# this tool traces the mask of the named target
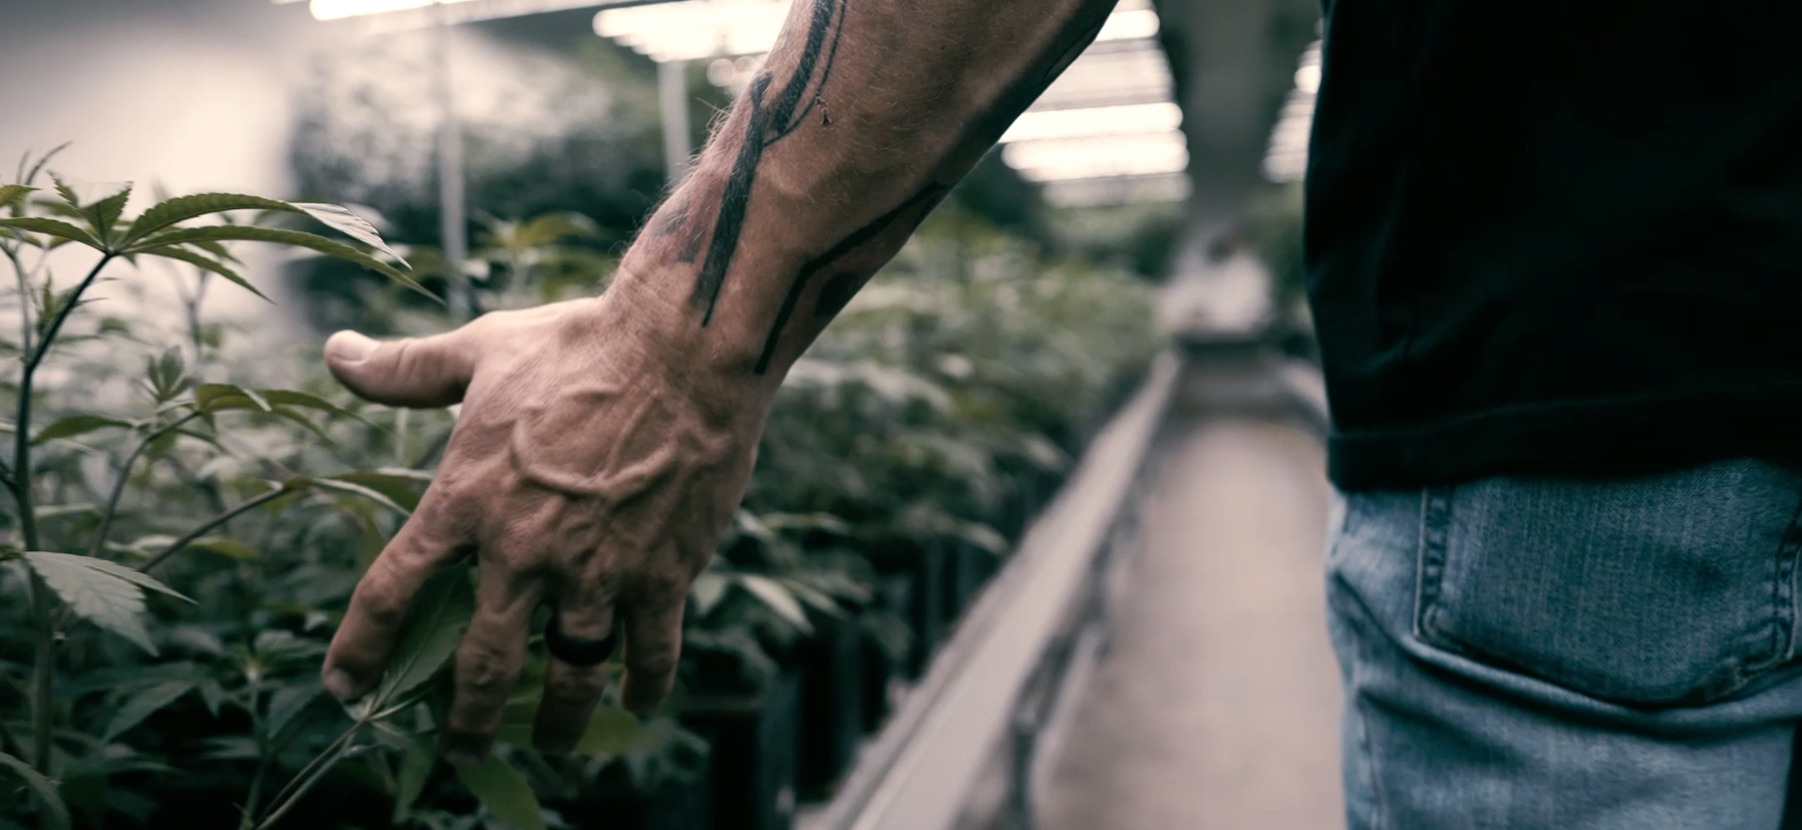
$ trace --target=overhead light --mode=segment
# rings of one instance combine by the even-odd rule
[[[309,8],[314,18],[322,21],[416,9],[441,4],[446,5],[465,2],[470,0],[311,0]]]
[[[1000,140],[1003,144],[1021,141],[1133,133],[1165,133],[1180,128],[1182,111],[1174,102],[1166,102],[1051,110],[1030,111],[1021,115]]]
[[[596,14],[593,25],[595,33],[614,39],[656,60],[680,60],[762,54],[772,47],[788,14],[791,0],[684,0],[625,8],[605,9]],[[1110,15],[1097,36],[1097,42],[1153,38],[1158,30],[1158,17],[1145,0],[1127,0]],[[373,0],[373,2],[421,2],[417,0]]]
[[[1041,182],[1072,179],[1146,175],[1179,172],[1186,169],[1188,161],[1187,147],[1182,134],[1176,130],[1162,133],[1017,142],[1004,147],[1002,159],[1027,179]]]

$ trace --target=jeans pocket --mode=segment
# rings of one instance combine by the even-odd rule
[[[1494,479],[1425,492],[1414,634],[1429,644],[1505,669],[1528,674],[1602,700],[1631,705],[1696,704],[1724,697],[1795,654],[1797,515],[1802,506],[1802,475],[1756,461],[1730,461],[1660,476],[1608,481]]]

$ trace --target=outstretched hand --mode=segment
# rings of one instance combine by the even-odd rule
[[[455,654],[455,694],[443,732],[443,748],[455,762],[485,757],[525,659],[531,619],[540,605],[551,607],[563,648],[552,648],[533,740],[543,752],[572,750],[605,689],[608,670],[590,655],[622,625],[625,707],[641,714],[655,709],[671,689],[679,654],[686,591],[709,557],[744,492],[762,419],[753,393],[742,397],[673,369],[652,339],[636,335],[632,319],[611,294],[526,310],[491,313],[445,335],[380,343],[348,331],[329,339],[324,353],[331,372],[355,393],[374,402],[411,408],[464,404],[437,474],[415,512],[360,580],[325,662],[324,685],[340,699],[352,699],[375,687],[395,646],[407,606],[429,576],[473,554],[479,569],[475,614]]]

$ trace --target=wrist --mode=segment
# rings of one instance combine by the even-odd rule
[[[630,376],[646,378],[651,391],[672,393],[691,401],[713,421],[747,422],[759,425],[782,378],[751,372],[757,351],[733,338],[727,326],[701,326],[699,313],[686,304],[686,284],[680,274],[648,272],[622,266],[606,292],[587,301],[573,320],[568,336],[582,343],[605,344],[605,352],[631,365],[622,367]]]

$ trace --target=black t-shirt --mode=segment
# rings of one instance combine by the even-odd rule
[[[1344,489],[1411,487],[1498,475],[1617,476],[1740,456],[1802,461],[1802,0],[1334,0],[1328,3],[1324,66],[1309,161],[1306,234],[1308,285],[1335,419],[1329,474]]]

